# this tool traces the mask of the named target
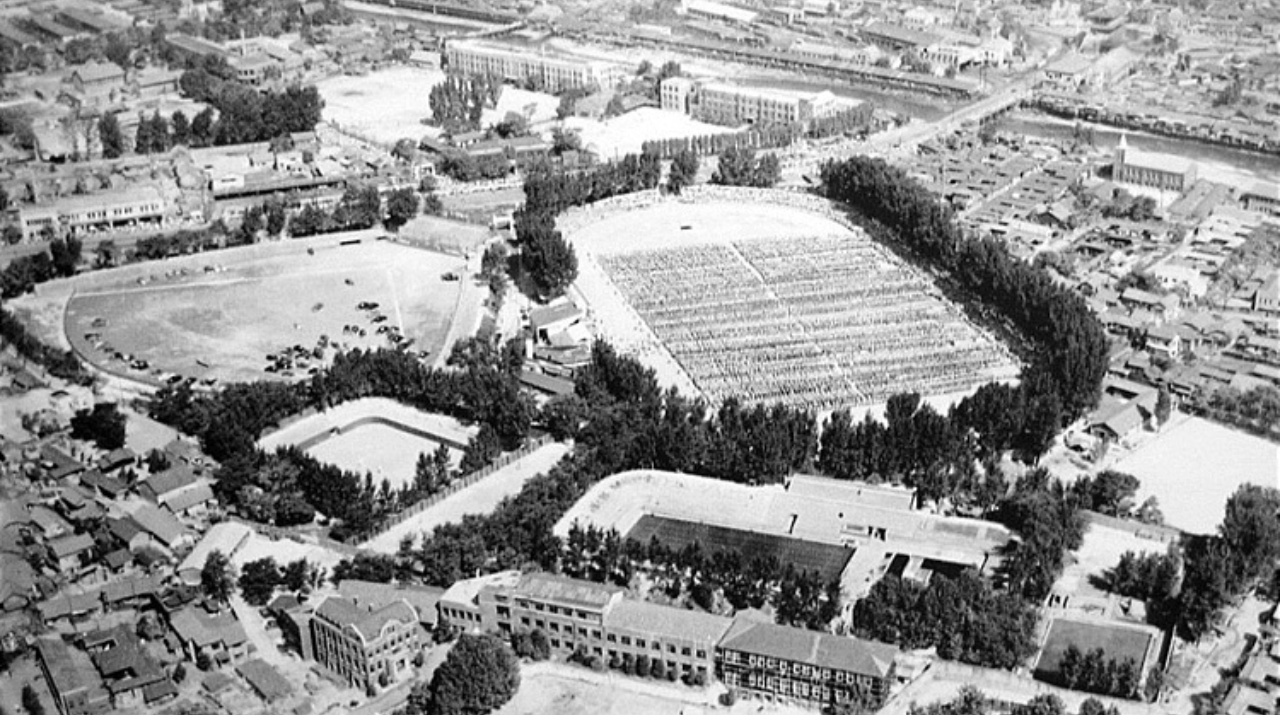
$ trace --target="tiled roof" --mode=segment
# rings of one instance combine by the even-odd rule
[[[315,614],[341,627],[354,627],[367,644],[377,638],[389,622],[394,620],[404,624],[414,624],[418,622],[417,615],[407,601],[396,600],[375,610],[368,609],[343,597],[331,597],[321,604]]]
[[[291,684],[272,666],[260,658],[255,658],[246,662],[237,669],[237,673],[241,675],[257,692],[269,702],[273,702],[289,696],[293,690]]]
[[[212,490],[207,484],[200,483],[183,488],[177,491],[171,496],[165,499],[162,504],[174,512],[180,512],[207,502],[214,497]]]
[[[164,494],[195,483],[197,479],[190,467],[184,464],[177,464],[159,473],[152,475],[142,482],[144,486],[157,496]]]
[[[57,538],[49,542],[49,547],[55,556],[60,559],[78,554],[94,547],[94,542],[89,534],[76,534]]]
[[[100,596],[95,593],[80,593],[78,594],[61,594],[40,603],[38,608],[42,617],[46,620],[51,620],[71,615],[76,615],[91,611],[100,607]]]
[[[232,647],[246,643],[248,639],[243,627],[231,613],[222,613],[216,616],[211,616],[203,609],[192,606],[183,609],[172,616],[170,623],[175,633],[184,641],[194,642],[197,647],[205,647],[221,641]]]
[[[343,580],[338,587],[339,595],[369,607],[381,607],[401,599],[409,603],[418,613],[420,622],[433,626],[438,618],[438,604],[445,591],[443,588],[424,585],[397,585],[356,580]]]
[[[132,517],[137,524],[167,545],[174,545],[187,531],[186,527],[170,512],[156,506],[147,504],[141,506],[133,513]]]
[[[897,649],[890,645],[792,627],[758,622],[748,619],[737,619],[719,644],[724,649],[770,657],[868,676],[883,677],[891,670]]]

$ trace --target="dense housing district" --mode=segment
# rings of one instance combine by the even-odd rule
[[[1250,1],[1075,0],[430,0],[13,0],[0,6],[0,710],[26,714],[1052,714],[1275,714],[1280,705],[1280,164],[1280,9]]]

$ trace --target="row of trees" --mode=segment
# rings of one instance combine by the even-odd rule
[[[770,153],[757,157],[754,148],[729,148],[720,154],[717,167],[711,178],[711,184],[753,187],[771,187],[777,183],[780,178],[780,164],[776,154]]]
[[[1067,688],[1131,699],[1138,698],[1142,685],[1139,662],[1132,658],[1108,658],[1104,650],[1098,647],[1085,654],[1078,646],[1072,644],[1064,652],[1059,662],[1055,680]]]
[[[555,227],[555,217],[569,207],[586,204],[618,195],[656,187],[661,177],[661,161],[655,156],[629,154],[620,160],[596,166],[587,171],[571,173],[545,165],[534,168],[527,174],[524,182],[525,204],[515,215],[516,239],[521,251],[521,269],[539,295],[547,299],[559,296],[577,276],[577,258],[572,248]]]
[[[667,547],[655,537],[647,544],[622,539],[615,529],[604,531],[594,527],[582,528],[575,524],[570,530],[559,559],[559,572],[572,577],[628,587],[637,571],[643,569],[650,580],[672,600],[687,599],[709,613],[718,611],[721,599],[735,610],[772,606],[778,623],[825,630],[839,613],[839,577],[823,579],[817,571],[798,569],[792,564],[782,562],[776,555],[755,553],[748,557],[735,550],[706,553],[696,542],[683,547]]]
[[[952,211],[906,174],[881,160],[862,156],[824,164],[821,174],[826,194],[888,228],[903,249],[932,265],[976,300],[993,309],[1034,346],[1020,386],[1025,417],[1042,418],[1051,435],[1096,404],[1107,365],[1107,341],[1101,326],[1082,298],[1072,290],[1056,283],[1047,273],[1011,256],[1000,242],[987,238],[966,237],[954,221]]]
[[[82,244],[78,238],[73,236],[65,240],[53,238],[48,249],[34,254],[17,257],[11,260],[0,275],[0,297],[7,299],[17,297],[34,290],[35,285],[52,279],[74,275],[80,260]]]
[[[465,76],[457,73],[449,73],[444,81],[431,88],[428,100],[432,115],[433,124],[451,133],[478,130],[484,109],[495,107],[503,88],[500,80],[494,76],[484,75]]]
[[[49,345],[28,330],[24,324],[11,312],[6,308],[0,307],[0,338],[13,347],[20,355],[45,368],[48,373],[56,377],[86,386],[91,383],[92,377],[85,368],[73,351],[59,349]]]

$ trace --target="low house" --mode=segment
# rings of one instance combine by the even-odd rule
[[[131,564],[133,557],[132,552],[124,547],[111,551],[102,556],[102,564],[113,574],[120,574]]]
[[[77,534],[59,537],[48,542],[47,546],[54,565],[60,573],[69,574],[78,574],[93,562],[93,551],[95,547],[92,537],[87,534]]]
[[[198,480],[191,467],[184,463],[176,463],[164,471],[151,475],[139,484],[138,491],[144,497],[159,504],[169,494],[193,484]]]
[[[172,461],[180,462],[189,465],[203,465],[205,458],[200,449],[191,443],[179,438],[171,441],[164,446],[163,451],[166,456]]]
[[[584,318],[584,312],[567,298],[560,301],[544,306],[534,308],[529,313],[529,322],[536,338],[543,343],[549,343],[552,335],[558,334]]]
[[[197,517],[204,514],[214,497],[213,491],[207,482],[201,481],[167,494],[160,504],[179,517]]]
[[[54,510],[46,506],[38,505],[30,508],[29,513],[30,521],[39,535],[47,541],[73,533],[74,529],[70,523]]]
[[[108,690],[117,709],[136,708],[148,704],[148,696],[154,702],[157,698],[176,694],[176,690],[158,663],[141,648],[137,637],[129,628],[117,626],[114,630],[117,640],[111,648],[91,654],[91,658],[101,677],[106,683]],[[152,685],[162,686],[150,693],[145,692]]]
[[[214,616],[199,606],[188,606],[173,614],[170,619],[170,624],[181,643],[186,657],[193,662],[203,653],[218,667],[236,663],[247,658],[252,648],[243,627],[237,618],[228,610]]]
[[[85,469],[83,465],[58,447],[51,445],[45,445],[40,449],[41,465],[47,477],[55,481],[59,481],[76,476]]]
[[[58,711],[63,714],[83,714],[88,715],[105,714],[111,711],[110,695],[102,683],[88,656],[63,642],[56,636],[38,638],[34,646],[41,670]]]
[[[264,701],[271,705],[289,697],[293,691],[292,685],[272,666],[259,658],[253,658],[235,670]]]
[[[1183,338],[1178,328],[1168,325],[1162,325],[1148,330],[1146,334],[1146,347],[1153,357],[1174,360],[1181,359],[1184,349]]]
[[[102,612],[102,605],[99,595],[95,593],[70,593],[58,595],[38,604],[37,609],[44,622],[49,623],[66,618],[73,623],[83,622]]]
[[[110,537],[131,551],[136,552],[149,544],[150,540],[149,534],[143,526],[130,517],[115,517],[106,519],[105,528]]]
[[[1140,408],[1134,403],[1104,402],[1089,420],[1088,432],[1100,440],[1116,443],[1130,441],[1143,426],[1144,421]]]
[[[114,499],[122,497],[127,493],[128,487],[124,480],[106,473],[100,469],[92,469],[82,475],[80,479],[81,485],[88,490],[110,499]]]
[[[192,543],[194,539],[193,533],[170,512],[153,505],[143,505],[136,510],[131,517],[135,522],[164,547],[170,550]]]
[[[1166,320],[1176,311],[1180,304],[1177,294],[1159,295],[1130,287],[1121,294],[1121,302],[1134,310],[1144,310]]]
[[[131,450],[127,448],[119,448],[110,452],[98,461],[97,466],[102,473],[109,473],[117,471],[127,467],[136,462],[137,458],[136,454]]]
[[[102,590],[102,596],[107,608],[112,609],[126,606],[139,607],[144,607],[157,600],[162,587],[158,578],[151,575],[118,580],[105,586]]]

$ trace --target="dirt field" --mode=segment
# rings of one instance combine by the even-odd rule
[[[390,145],[405,137],[416,140],[427,134],[434,134],[433,130],[419,121],[432,115],[428,102],[429,90],[444,79],[444,72],[413,67],[399,66],[359,76],[340,75],[320,81],[316,86],[325,102],[324,119],[373,142]]]
[[[320,461],[363,475],[371,473],[376,484],[387,478],[394,489],[412,485],[419,454],[430,456],[440,447],[438,443],[384,424],[370,424],[357,427],[320,443],[309,450],[308,454]],[[462,451],[449,449],[450,465],[456,468],[462,457]]]
[[[182,277],[164,278],[168,264],[155,264],[156,283],[142,286],[132,282],[73,295],[66,310],[66,335],[86,358],[112,372],[129,374],[128,364],[114,357],[109,348],[149,362],[152,378],[158,371],[226,381],[287,378],[283,373],[265,371],[266,356],[296,345],[312,350],[322,334],[344,347],[387,347],[387,336],[378,333],[371,312],[356,309],[363,300],[379,303],[377,312],[387,316],[385,324],[399,328],[413,343],[411,350],[437,354],[455,309],[460,283],[442,281],[441,274],[463,268],[462,259],[407,247],[378,242],[351,246],[326,246],[308,255],[300,244],[290,252],[239,263],[228,263],[218,272],[193,271]],[[344,328],[353,325],[365,330],[365,337],[344,333]],[[294,377],[305,377],[306,369],[300,365],[293,370]]]
[[[519,492],[530,478],[547,471],[568,452],[569,446],[559,443],[550,443],[519,461],[497,471],[488,477],[408,519],[360,546],[361,550],[388,553],[396,552],[401,538],[407,535],[429,534],[439,525],[460,521],[465,515],[489,513],[505,498]]]
[[[577,129],[586,148],[595,152],[603,159],[612,159],[630,153],[640,153],[644,142],[651,140],[734,133],[737,129],[698,121],[682,113],[654,108],[641,108],[611,119],[600,121],[577,117],[566,120],[566,126]]]
[[[1280,487],[1280,448],[1261,438],[1195,417],[1176,414],[1159,436],[1116,464],[1113,469],[1135,475],[1143,483],[1136,497],[1156,496],[1167,524],[1188,532],[1200,534],[1213,533],[1223,517],[1226,500],[1239,486],[1250,483],[1273,488]]]

